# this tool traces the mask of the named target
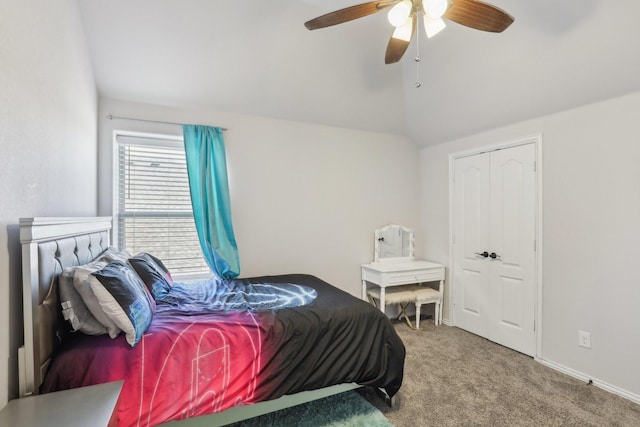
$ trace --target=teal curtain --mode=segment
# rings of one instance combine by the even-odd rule
[[[224,142],[221,128],[196,125],[183,125],[184,142],[194,219],[201,247],[208,264],[211,269],[218,277],[228,279],[237,277],[240,271],[239,256],[232,224]]]

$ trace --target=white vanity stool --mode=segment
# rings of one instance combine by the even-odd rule
[[[415,329],[419,329],[420,321],[420,313],[422,305],[431,303],[435,303],[434,321],[436,326],[441,323],[440,317],[442,296],[439,291],[430,287],[416,284],[417,285],[407,285],[386,289],[385,304],[399,304],[401,308],[401,314],[405,316],[410,327],[414,328],[406,311],[406,307],[411,303],[415,303]],[[376,301],[380,301],[380,296],[382,288],[372,288],[367,291],[368,296]]]
[[[366,301],[368,297],[378,301],[380,310],[384,312],[387,304],[399,304],[403,313],[411,326],[406,310],[407,305],[414,302],[416,309],[416,329],[419,329],[420,309],[422,305],[431,303],[435,304],[434,322],[438,326],[442,321],[443,286],[445,277],[445,269],[443,265],[421,260],[414,260],[413,255],[414,238],[413,231],[404,227],[395,225],[390,225],[375,231],[375,250],[373,263],[362,265],[362,297]],[[437,290],[421,283],[440,282]]]

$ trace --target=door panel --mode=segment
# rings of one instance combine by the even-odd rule
[[[481,312],[480,311],[479,296],[477,295],[477,291],[481,286],[481,278],[478,271],[463,270],[465,276],[463,281],[464,291],[463,291],[461,304],[463,309],[467,314],[480,316]]]
[[[522,185],[522,163],[510,160],[504,164],[498,166],[497,177],[493,177],[493,185],[498,185],[502,187],[498,190],[492,190],[498,192],[498,199],[494,201],[499,205],[494,208],[501,210],[498,212],[492,212],[492,215],[497,215],[496,222],[502,225],[500,232],[500,241],[496,243],[501,255],[503,262],[513,265],[520,265],[522,253],[520,249],[522,245],[521,227],[522,219],[522,205],[520,196]]]
[[[494,294],[499,301],[499,318],[492,329],[491,340],[526,354],[533,355],[535,351],[534,317],[535,309],[535,291],[534,280],[535,258],[534,246],[535,238],[535,174],[534,169],[535,147],[532,143],[507,149],[491,152],[491,187],[490,191],[491,207],[490,214],[491,218],[490,247],[499,255],[500,259],[491,260],[489,272]]]
[[[478,249],[486,237],[483,234],[482,221],[484,220],[483,213],[485,206],[483,203],[483,195],[481,194],[483,182],[482,170],[481,172],[476,165],[473,165],[462,171],[461,177],[464,188],[461,201],[462,200],[464,215],[464,220],[463,229],[465,230],[464,251],[464,257],[468,260],[474,261],[476,258],[475,252],[481,251]]]
[[[508,277],[500,277],[500,299],[502,303],[500,312],[501,316],[498,323],[518,328],[522,328],[522,312],[520,309],[520,304],[513,304],[513,301],[519,301],[523,286],[522,280]]]
[[[457,261],[454,265],[454,288],[456,292],[454,299],[459,302],[459,309],[456,313],[456,324],[466,330],[484,336],[488,333],[489,320],[484,300],[489,290],[488,265],[483,257],[479,257],[476,253],[485,251],[488,240],[488,229],[487,225],[489,210],[489,200],[483,195],[483,189],[489,185],[488,158],[472,156],[456,161],[455,180],[457,189],[454,201],[456,208],[461,214],[454,218],[455,223],[454,227],[464,236],[454,248],[454,257]]]

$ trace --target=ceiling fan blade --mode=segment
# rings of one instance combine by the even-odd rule
[[[454,0],[446,12],[444,17],[459,24],[479,30],[491,32],[502,32],[511,25],[514,20],[513,17],[501,9],[478,0]]]
[[[411,36],[408,40],[399,39],[392,36],[387,46],[385,57],[385,64],[390,64],[398,62],[402,57],[406,51],[415,33],[417,24],[417,16],[414,12],[412,15],[412,22],[413,20]]]
[[[402,0],[390,0],[388,1],[373,1],[345,8],[329,13],[308,21],[304,24],[307,29],[312,30],[323,28],[343,23],[373,14],[384,9],[392,6],[401,1]]]

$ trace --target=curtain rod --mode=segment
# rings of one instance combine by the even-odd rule
[[[109,120],[118,119],[136,121],[165,124],[175,125],[182,126],[183,124],[181,123],[164,121],[160,121],[144,119],[125,117],[119,116],[115,116],[111,114],[110,114],[106,116]],[[229,129],[225,128],[220,128],[224,131],[226,131]]]

